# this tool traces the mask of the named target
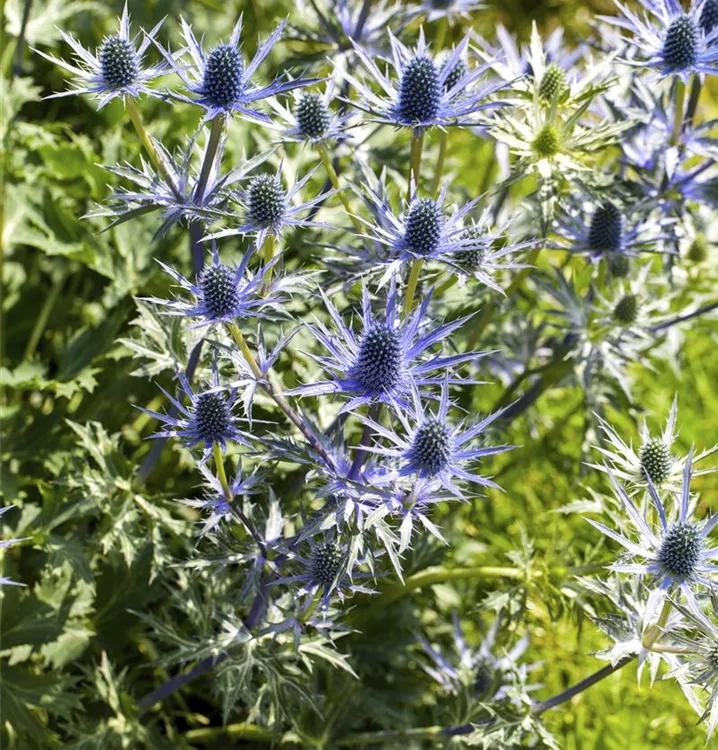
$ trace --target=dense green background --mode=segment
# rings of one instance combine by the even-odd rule
[[[3,665],[2,747],[72,746],[64,724],[85,725],[88,737],[96,720],[114,715],[113,701],[93,681],[93,671],[105,652],[128,693],[138,697],[160,683],[168,673],[152,667],[162,643],[128,608],[159,616],[170,613],[170,589],[176,583],[165,567],[192,554],[191,516],[170,500],[193,495],[197,479],[185,451],[169,447],[140,497],[129,489],[134,469],[148,452],[149,423],[131,404],[160,404],[155,385],[138,373],[129,348],[119,340],[135,335],[129,323],[137,316],[133,296],[166,293],[167,283],[152,260],[155,256],[187,268],[187,237],[179,230],[152,244],[153,221],[147,218],[99,235],[105,222],[80,218],[107,195],[108,174],[98,165],[138,159],[139,145],[119,102],[98,113],[86,97],[39,101],[41,95],[64,89],[63,73],[24,48],[15,67],[15,41],[23,4],[4,1],[2,137],[2,381],[2,505],[15,504],[3,536],[30,536],[32,541],[5,554],[4,573],[28,584],[26,590],[3,590],[1,649],[15,648]],[[603,488],[602,479],[582,465],[583,403],[579,389],[565,388],[544,395],[528,419],[515,423],[508,440],[522,447],[494,465],[506,494],[494,493],[445,519],[461,540],[447,555],[443,564],[504,565],[525,529],[534,544],[536,580],[525,587],[529,604],[525,618],[533,636],[529,659],[545,662],[537,674],[546,698],[601,666],[590,654],[608,643],[570,602],[569,582],[546,572],[562,564],[610,559],[611,551],[595,547],[597,535],[581,518],[551,511],[586,494],[581,485]],[[638,684],[630,667],[546,716],[546,723],[566,749],[703,748],[706,735],[674,683]],[[655,427],[663,422],[675,393],[679,393],[680,448],[715,443],[718,405],[718,362],[715,331],[701,322],[686,333],[677,371],[660,361],[655,372],[637,367],[636,408],[622,404],[609,415],[624,435],[634,435],[644,409]],[[401,642],[403,617],[419,611],[429,623],[458,605],[468,615],[493,582],[436,586],[399,602],[383,620],[366,623],[367,638],[356,639],[358,671],[375,675],[372,696],[377,701],[388,688],[397,704],[396,723],[420,726],[433,723],[427,690],[417,703],[408,689],[403,704],[386,663],[377,668],[367,644],[389,640],[388,623],[395,625]],[[213,41],[229,30],[239,10],[245,10],[247,49],[291,9],[291,2],[154,2],[129,4],[135,23],[149,29],[163,14],[176,43],[177,19],[182,12]],[[120,3],[49,2],[33,2],[28,43],[67,56],[53,25],[57,24],[93,47],[114,24]],[[610,3],[505,1],[480,14],[474,28],[489,35],[497,17],[526,40],[534,18],[545,30],[564,22],[572,39],[585,39],[593,13],[609,11]],[[201,681],[159,719],[177,747],[181,731],[222,722]],[[196,127],[196,110],[145,99],[140,105],[153,134],[172,146]],[[469,136],[453,140],[450,155],[460,183],[470,186],[483,155]],[[497,386],[478,388],[472,405],[485,410],[501,393]],[[706,506],[716,509],[716,478],[697,480]],[[235,154],[243,143],[253,148],[246,124],[236,123],[230,140]],[[19,728],[26,739],[17,740],[7,721]],[[328,700],[343,703],[342,687]],[[709,92],[702,101],[706,112],[713,106]],[[365,722],[351,731],[379,728]],[[301,44],[281,48],[300,54]],[[229,747],[229,740],[216,740],[216,747]],[[413,663],[417,682],[426,684]]]

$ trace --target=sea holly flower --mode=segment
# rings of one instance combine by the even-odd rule
[[[657,77],[676,76],[686,82],[693,73],[713,75],[718,74],[718,49],[714,44],[718,36],[718,27],[714,26],[707,31],[705,26],[710,26],[710,16],[707,15],[704,23],[703,15],[706,4],[705,0],[692,3],[690,8],[686,10],[679,0],[640,0],[646,13],[635,13],[620,2],[614,0],[621,13],[621,17],[603,16],[604,20],[628,32],[630,36],[624,39],[631,50],[636,50],[636,55],[622,59],[626,63],[656,71]]]
[[[482,703],[500,701],[507,697],[507,687],[511,682],[510,674],[520,672],[523,677],[539,665],[521,665],[517,663],[529,645],[529,635],[524,635],[503,657],[495,654],[497,637],[505,621],[504,613],[500,611],[489,628],[478,649],[471,648],[467,643],[460,624],[457,612],[452,614],[453,626],[453,648],[450,657],[431,645],[421,634],[417,638],[425,654],[432,660],[430,664],[419,662],[422,669],[449,693],[455,695],[468,692],[473,701]],[[527,686],[529,690],[534,689],[539,686]]]
[[[0,540],[0,551],[6,549],[19,543],[27,540],[27,536],[26,538],[21,538]],[[4,585],[9,585],[24,586],[25,584],[14,581],[0,575],[0,588]],[[0,507],[0,516],[4,515],[7,511],[11,510],[14,506],[6,506],[4,507]]]
[[[253,319],[270,317],[270,312],[279,312],[280,293],[283,279],[278,279],[260,292],[267,274],[277,261],[278,257],[266,264],[255,274],[249,273],[248,266],[255,249],[251,248],[243,255],[239,266],[226,265],[220,261],[217,243],[213,241],[211,261],[200,273],[196,283],[192,283],[175,270],[158,260],[159,265],[194,299],[188,300],[169,300],[157,298],[145,298],[149,302],[162,306],[165,314],[199,320],[191,328],[231,322],[238,318]]]
[[[634,257],[643,252],[668,252],[662,242],[674,239],[674,235],[665,231],[676,220],[654,213],[647,204],[634,206],[629,209],[616,200],[601,199],[566,208],[558,218],[556,232],[559,238],[555,246],[575,253],[586,254],[594,261],[607,258],[610,266],[617,256]]]
[[[383,281],[395,274],[402,264],[410,263],[416,260],[450,262],[455,261],[461,252],[480,251],[484,244],[483,237],[468,232],[463,222],[481,200],[480,196],[448,214],[445,207],[449,185],[444,185],[437,199],[419,196],[414,188],[408,202],[404,203],[403,214],[395,214],[385,195],[384,188],[380,181],[377,191],[365,184],[365,200],[374,219],[370,220],[359,219],[369,228],[366,237],[374,247],[373,260],[374,271],[384,269]],[[350,255],[361,255],[366,250],[349,248],[345,252]]]
[[[233,412],[237,394],[236,388],[228,390],[220,385],[218,368],[214,360],[212,370],[212,379],[209,387],[198,392],[192,388],[184,372],[178,371],[177,375],[180,385],[180,398],[175,398],[160,386],[162,392],[176,410],[176,416],[138,407],[145,413],[163,423],[163,429],[150,437],[155,438],[174,437],[182,439],[189,449],[199,444],[203,446],[202,463],[206,462],[212,452],[214,444],[218,443],[222,450],[226,450],[228,442],[234,442],[251,447],[251,441],[238,429],[239,420]],[[189,399],[189,403],[186,407],[182,402],[183,395]]]
[[[609,473],[628,484],[632,492],[649,489],[649,480],[655,488],[671,492],[679,491],[689,457],[677,455],[674,445],[676,439],[677,399],[673,400],[666,425],[659,435],[651,434],[644,418],[640,430],[640,444],[635,450],[632,443],[626,443],[604,419],[598,417],[603,436],[602,444],[595,446],[597,450],[608,464],[590,464],[594,468]],[[718,450],[718,445],[690,456],[692,467]],[[714,472],[715,468],[692,469],[692,475],[698,476]]]
[[[491,98],[505,86],[504,82],[475,86],[490,66],[485,64],[469,70],[461,60],[470,41],[467,35],[452,52],[442,66],[438,66],[430,54],[422,28],[417,47],[412,51],[400,42],[389,32],[392,54],[390,63],[393,73],[384,74],[368,53],[353,41],[357,55],[374,83],[381,88],[382,94],[375,94],[372,87],[361,82],[348,72],[344,77],[351,83],[358,95],[358,99],[350,100],[350,104],[366,114],[369,121],[422,130],[436,126],[473,125],[478,123],[477,116],[482,112],[502,107],[504,103]],[[445,82],[451,78],[453,85],[448,89]],[[453,74],[462,65],[460,77]]]
[[[470,470],[478,459],[511,450],[513,446],[506,445],[494,446],[470,447],[504,411],[500,410],[472,424],[466,425],[462,422],[455,424],[448,419],[450,403],[448,392],[449,378],[448,374],[444,377],[439,405],[435,413],[428,410],[422,402],[417,390],[413,388],[411,410],[406,412],[397,411],[400,425],[399,431],[381,425],[369,417],[358,417],[373,430],[377,438],[387,440],[388,446],[377,444],[366,449],[397,463],[396,474],[401,477],[411,476],[434,481],[442,488],[459,498],[465,497],[461,484],[468,482],[496,489],[501,489],[496,483]]]
[[[561,177],[568,178],[575,174],[587,171],[591,155],[613,145],[622,131],[629,127],[629,123],[615,123],[605,119],[598,121],[588,114],[592,96],[575,106],[559,108],[557,100],[552,100],[547,108],[537,94],[532,103],[523,108],[513,108],[510,114],[503,112],[493,125],[490,132],[497,141],[505,144],[519,159],[513,170],[513,178],[517,179],[527,174],[537,173],[542,178]]]
[[[326,534],[317,541],[311,536],[304,546],[310,547],[305,554],[294,550],[290,553],[292,561],[300,566],[301,573],[277,578],[271,585],[299,583],[303,584],[296,592],[296,596],[305,600],[305,608],[310,606],[315,596],[319,597],[321,607],[324,612],[328,610],[331,598],[334,594],[343,602],[348,592],[370,594],[375,593],[372,589],[356,583],[352,579],[353,574],[352,569],[361,562],[357,558],[357,551],[349,544],[343,543],[330,534]]]
[[[226,142],[226,134],[220,141],[202,193],[198,194],[198,186],[201,166],[204,162],[208,141],[201,147],[197,146],[197,136],[190,139],[186,147],[172,156],[159,141],[153,140],[156,153],[162,165],[160,171],[142,157],[139,169],[127,163],[105,168],[133,185],[132,189],[120,188],[113,191],[105,205],[87,215],[93,217],[108,217],[113,219],[108,228],[145,214],[156,211],[161,212],[162,222],[156,232],[155,237],[163,236],[169,229],[179,223],[201,222],[206,225],[228,215],[228,208],[233,196],[232,190],[235,185],[272,156],[272,151],[263,152],[250,160],[240,155],[239,166],[222,174],[221,168]]]
[[[105,37],[94,55],[73,37],[59,29],[60,38],[72,48],[76,59],[74,65],[37,50],[38,54],[61,67],[74,76],[73,88],[68,91],[52,94],[49,98],[86,94],[94,95],[99,110],[115,98],[126,96],[136,98],[144,94],[155,93],[147,84],[168,71],[164,64],[148,67],[144,65],[144,55],[164,21],[159,22],[143,39],[140,45],[136,47],[137,37],[130,37],[130,19],[127,3],[125,3],[117,34]]]
[[[318,167],[314,168],[303,178],[286,190],[282,177],[282,169],[281,165],[276,173],[262,173],[248,178],[246,188],[235,191],[233,198],[241,204],[244,210],[244,222],[237,226],[212,234],[208,237],[216,239],[222,237],[254,234],[257,247],[261,246],[268,235],[278,237],[288,227],[318,228],[331,228],[329,225],[316,221],[310,216],[312,209],[336,193],[334,189],[325,191],[302,203],[301,193],[312,178]]]
[[[712,560],[718,555],[718,548],[709,547],[708,535],[718,522],[718,512],[701,522],[693,520],[690,508],[690,485],[692,473],[692,454],[688,455],[683,469],[682,484],[677,512],[669,516],[650,477],[647,482],[649,495],[657,511],[658,524],[651,524],[647,518],[647,508],[640,511],[609,469],[607,472],[617,497],[632,523],[635,533],[629,537],[591,519],[586,519],[590,524],[624,547],[626,551],[620,561],[609,566],[610,571],[646,577],[652,586],[646,605],[644,628],[653,623],[669,592],[680,592],[692,611],[700,608],[694,589],[704,587],[711,589],[714,585],[712,578],[718,571]]]
[[[309,327],[313,336],[327,351],[329,356],[314,357],[330,379],[300,386],[288,392],[292,395],[308,395],[341,394],[349,396],[349,400],[341,407],[341,412],[353,411],[366,404],[384,403],[396,408],[408,406],[408,398],[414,388],[441,384],[445,377],[434,374],[486,355],[474,352],[444,356],[429,353],[430,349],[443,341],[466,322],[469,318],[462,318],[440,325],[428,320],[427,313],[433,294],[428,295],[415,312],[403,318],[399,312],[395,277],[392,277],[383,315],[378,317],[372,312],[371,301],[367,288],[363,287],[362,310],[360,316],[361,330],[357,333],[347,326],[330,300],[321,292],[333,324],[331,329],[319,320]],[[448,382],[461,384],[468,381],[453,375]]]
[[[198,535],[200,539],[206,535],[216,530],[221,523],[228,523],[235,519],[243,523],[240,515],[232,509],[232,504],[227,498],[221,482],[205,464],[199,464],[198,468],[205,481],[205,489],[203,498],[180,500],[183,504],[196,509],[204,516],[201,529]],[[256,494],[265,490],[261,475],[255,472],[245,477],[239,469],[229,485],[233,498],[241,498],[245,496]]]
[[[252,60],[246,66],[241,50],[242,15],[239,16],[227,43],[219,43],[208,52],[203,51],[201,39],[198,43],[191,26],[181,18],[182,31],[186,47],[176,56],[160,47],[169,65],[185,84],[189,96],[172,91],[172,96],[179,100],[199,105],[206,111],[201,122],[205,123],[219,115],[230,116],[234,113],[270,124],[270,118],[255,108],[256,103],[262,100],[290,90],[316,84],[320,79],[297,78],[282,80],[281,76],[265,87],[258,87],[252,82],[257,70],[279,40],[287,22],[282,22],[266,41],[260,44]],[[185,63],[185,53],[189,53],[190,61]]]
[[[323,95],[307,91],[292,91],[292,107],[290,108],[272,99],[270,104],[281,120],[281,140],[302,143],[309,143],[316,146],[325,144],[329,145],[349,139],[347,129],[349,125],[350,115],[335,112],[330,108],[334,98],[335,85],[333,81],[328,81]]]

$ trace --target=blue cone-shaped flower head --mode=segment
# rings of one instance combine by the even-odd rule
[[[469,70],[463,58],[470,39],[467,35],[451,53],[443,65],[439,66],[431,54],[421,29],[417,47],[411,51],[388,32],[393,54],[390,61],[394,74],[383,74],[368,52],[354,42],[355,51],[373,81],[381,90],[381,94],[376,94],[373,89],[350,74],[344,74],[359,95],[349,103],[366,114],[368,120],[418,130],[439,126],[476,124],[481,113],[504,105],[492,96],[506,86],[504,82],[479,85],[479,80],[489,67],[488,63]]]
[[[295,395],[318,395],[332,393],[342,394],[350,397],[341,411],[352,411],[363,405],[373,403],[385,403],[395,408],[408,408],[410,395],[414,388],[441,384],[444,380],[442,372],[485,355],[477,352],[444,356],[430,353],[431,348],[441,343],[467,321],[466,317],[442,324],[430,321],[427,314],[432,295],[428,295],[417,310],[403,320],[397,310],[396,278],[392,276],[383,315],[377,316],[372,312],[371,297],[364,286],[360,331],[355,331],[348,327],[332,303],[325,296],[325,302],[333,323],[333,328],[329,328],[320,321],[309,327],[313,335],[329,354],[315,357],[322,369],[330,375],[330,379],[300,386],[288,393]],[[467,382],[456,375],[451,375],[450,383]]]
[[[332,107],[335,85],[330,79],[327,83],[323,94],[303,89],[292,92],[291,106],[285,106],[272,98],[270,104],[281,120],[281,140],[318,145],[331,145],[348,139],[347,129],[350,121],[350,115],[333,111]]]
[[[384,427],[369,418],[360,418],[373,429],[379,438],[387,440],[390,446],[377,445],[367,449],[398,462],[398,476],[412,476],[432,481],[460,499],[464,497],[463,483],[473,482],[486,487],[499,488],[493,481],[469,470],[476,461],[482,458],[509,450],[511,446],[495,446],[471,447],[485,429],[501,415],[502,411],[498,411],[467,427],[460,423],[456,424],[448,418],[450,402],[448,393],[450,376],[445,375],[439,405],[435,413],[427,410],[415,388],[412,394],[412,409],[408,412],[397,411],[401,427],[400,432]]]
[[[226,390],[220,386],[217,363],[213,361],[212,383],[204,390],[195,392],[184,373],[180,371],[178,377],[182,394],[190,400],[187,407],[161,388],[162,391],[174,408],[176,414],[165,414],[146,409],[142,411],[164,423],[164,429],[152,436],[153,438],[174,437],[180,438],[191,448],[199,444],[203,446],[203,461],[207,460],[216,442],[225,451],[229,442],[236,442],[248,446],[252,445],[238,427],[239,420],[234,414],[234,406],[236,399],[236,389]]]
[[[315,206],[333,195],[336,191],[331,189],[305,201],[301,200],[301,193],[313,176],[318,167],[313,169],[288,189],[284,185],[281,165],[276,173],[263,173],[248,178],[246,187],[236,192],[235,197],[242,205],[244,213],[243,223],[238,226],[221,231],[209,236],[213,238],[240,235],[254,234],[257,246],[261,246],[268,234],[278,236],[286,229],[294,227],[312,228],[331,228],[330,225],[317,221],[307,216]]]
[[[176,56],[165,50],[161,50],[169,64],[184,83],[190,96],[173,94],[178,99],[198,104],[205,110],[203,122],[220,115],[228,116],[234,113],[269,123],[269,117],[255,108],[257,102],[283,92],[317,83],[319,79],[276,79],[267,87],[258,87],[252,82],[257,70],[282,35],[286,23],[282,22],[266,41],[261,44],[251,62],[246,65],[241,51],[240,40],[242,28],[242,16],[240,16],[227,43],[219,43],[208,52],[204,51],[201,43],[197,41],[190,25],[183,18],[181,24],[186,47]],[[189,53],[189,61],[185,61],[185,53]]]
[[[557,233],[561,239],[556,246],[576,252],[589,255],[593,260],[634,257],[640,253],[665,251],[661,241],[671,239],[673,235],[667,230],[675,220],[662,214],[657,215],[648,204],[636,205],[630,210],[625,206],[608,198],[591,204],[569,207],[559,216]]]
[[[68,91],[54,94],[47,98],[84,94],[94,95],[100,109],[115,98],[127,96],[137,98],[143,93],[153,93],[148,84],[166,71],[166,66],[162,65],[148,67],[144,65],[144,56],[155,35],[160,29],[162,22],[158,23],[149,34],[145,34],[140,46],[136,46],[136,38],[130,37],[130,17],[125,3],[118,33],[105,38],[94,54],[85,49],[72,36],[60,31],[61,38],[72,48],[76,58],[74,65],[39,51],[40,55],[63,68],[74,76],[74,88]]]
[[[668,592],[674,590],[681,593],[691,609],[699,608],[695,590],[705,587],[712,590],[712,580],[718,571],[713,561],[718,551],[709,546],[708,535],[718,522],[718,512],[702,522],[692,518],[690,506],[690,485],[692,474],[692,453],[685,462],[679,505],[675,514],[668,514],[652,482],[648,478],[648,492],[657,512],[658,520],[657,528],[648,521],[645,511],[637,507],[609,470],[608,473],[619,502],[630,518],[637,533],[637,541],[590,519],[591,524],[623,546],[628,554],[609,569],[617,572],[651,577],[653,585],[646,607],[645,627],[653,622]]]
[[[367,238],[376,246],[377,251],[371,259],[372,271],[384,270],[384,280],[390,277],[402,264],[418,260],[457,264],[460,253],[480,249],[486,244],[484,238],[474,233],[467,233],[463,220],[477,205],[481,196],[456,208],[450,215],[446,210],[446,198],[449,186],[445,184],[437,198],[421,197],[413,192],[403,214],[395,214],[384,194],[383,185],[379,184],[377,191],[365,185],[367,205],[374,218],[372,222],[359,219],[368,226]],[[346,252],[351,255],[362,253],[350,247]]]
[[[348,592],[374,593],[373,591],[354,582],[355,578],[366,577],[361,573],[356,573],[349,569],[362,561],[351,562],[348,546],[337,539],[331,533],[318,540],[309,536],[306,551],[293,551],[290,557],[299,564],[300,572],[294,575],[279,578],[272,582],[272,585],[295,583],[303,584],[297,592],[297,596],[305,599],[305,606],[309,607],[315,595],[320,594],[322,611],[326,613],[332,596],[336,595],[342,602]]]
[[[620,17],[604,17],[607,21],[630,33],[626,40],[630,50],[636,50],[635,55],[631,51],[624,62],[654,70],[659,77],[676,76],[685,81],[693,74],[717,75],[718,71],[718,49],[715,44],[718,34],[718,27],[706,28],[710,23],[710,11],[704,16],[707,5],[706,0],[695,2],[686,10],[679,0],[641,0],[642,7],[649,13],[635,13],[620,2],[615,1],[622,14]]]
[[[212,260],[202,270],[196,283],[192,283],[176,271],[158,260],[163,269],[187,292],[192,296],[191,300],[170,300],[151,298],[147,300],[164,308],[165,314],[185,317],[198,320],[192,327],[206,326],[240,319],[266,318],[270,312],[276,309],[281,299],[282,279],[277,279],[265,289],[261,289],[264,280],[279,258],[273,259],[255,274],[249,273],[248,266],[253,254],[253,249],[247,250],[237,268],[220,262],[217,244],[212,242]]]

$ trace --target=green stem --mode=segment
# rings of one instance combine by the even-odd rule
[[[685,104],[686,86],[682,79],[678,79],[676,86],[676,104],[674,125],[670,141],[671,145],[676,145],[680,142],[680,138],[683,124]]]
[[[209,138],[200,173],[194,194],[194,199],[195,203],[199,203],[203,200],[209,179],[221,141],[224,129],[225,119],[225,115],[221,114],[212,119]]]
[[[439,151],[436,167],[431,187],[431,195],[435,198],[437,198],[439,193],[445,163],[448,144],[448,135],[447,131],[442,131],[440,138]]]
[[[412,184],[418,191],[419,178],[423,148],[424,138],[424,130],[415,130],[412,135],[410,155],[410,170],[407,193],[407,200],[410,200],[412,195]]]
[[[275,258],[277,241],[276,235],[270,232],[266,236],[262,248],[262,259],[265,265],[267,265]],[[266,273],[262,286],[261,294],[268,295],[271,284],[271,280],[273,269],[270,268]]]
[[[285,744],[281,738],[277,738],[269,731],[261,727],[243,722],[220,727],[213,727],[201,728],[190,730],[184,734],[184,738],[190,743],[202,743],[209,742],[219,739],[246,739],[261,742],[277,742],[280,744]]]
[[[428,568],[407,578],[403,583],[396,584],[385,590],[378,596],[373,598],[370,605],[358,612],[358,619],[370,618],[375,614],[383,610],[390,604],[402,598],[415,590],[446,582],[487,578],[504,578],[512,580],[523,580],[526,572],[516,567],[483,566],[449,569],[437,566]]]
[[[420,276],[423,264],[423,260],[419,258],[413,261],[410,271],[404,302],[404,316],[406,317],[411,311],[413,307],[414,299]]]
[[[224,464],[224,459],[221,446],[216,440],[213,444],[213,457],[215,462],[217,474],[224,492],[225,498],[227,502],[231,502],[233,498],[233,494],[230,488],[226,474]]]
[[[336,191],[348,216],[359,233],[364,233],[364,228],[360,221],[352,212],[346,192],[341,188],[339,178],[337,173],[333,166],[331,157],[327,148],[325,145],[320,145],[318,149],[322,163],[332,185]]]
[[[162,161],[157,150],[145,128],[133,97],[127,96],[124,99],[127,111],[131,121],[139,137],[143,147],[156,169],[160,172],[175,195],[180,198],[182,197],[174,181],[173,177],[168,171],[165,165]]]
[[[668,619],[672,607],[672,603],[670,599],[666,597],[661,612],[657,621],[647,627],[643,634],[642,643],[643,647],[647,649],[652,650],[654,646],[663,634],[663,629]]]

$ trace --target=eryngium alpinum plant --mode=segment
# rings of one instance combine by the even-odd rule
[[[97,3],[8,1],[3,62],[3,457],[0,732],[7,748],[404,747],[699,748],[718,725],[718,501],[716,490],[718,183],[714,77],[718,72],[718,3],[641,0],[595,15],[566,3],[566,33],[542,9],[532,26],[517,3],[321,0],[291,3],[132,3],[115,19]]]

